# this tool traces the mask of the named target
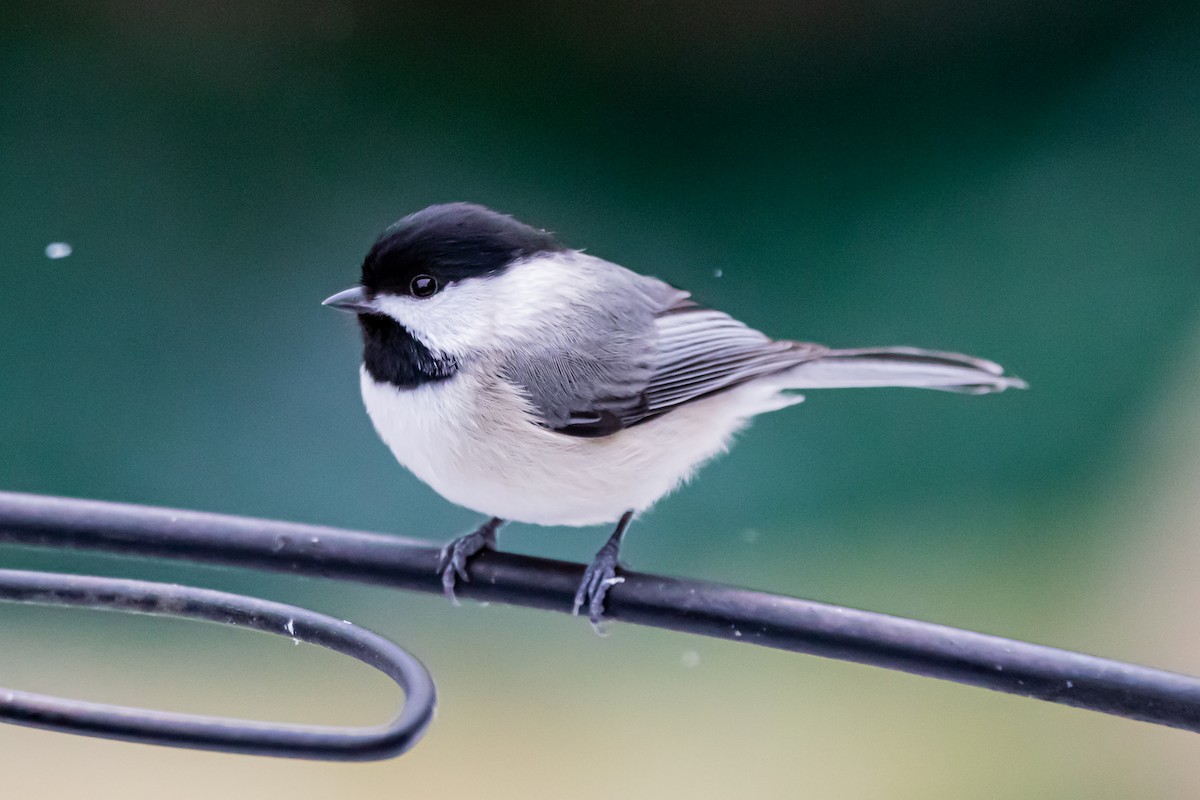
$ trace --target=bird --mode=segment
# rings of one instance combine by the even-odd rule
[[[791,406],[804,399],[796,390],[868,387],[913,387],[982,395],[1026,385],[990,361],[961,354],[903,346],[838,349],[808,342],[772,338],[722,312],[699,303],[689,292],[563,244],[556,235],[475,203],[435,204],[400,219],[381,234],[363,260],[359,283],[324,300],[324,305],[356,315],[364,347],[359,382],[364,406],[376,432],[402,466],[450,502],[486,516],[479,528],[446,544],[436,565],[445,594],[454,602],[457,581],[469,581],[468,562],[481,551],[497,548],[497,532],[506,521],[552,526],[614,525],[613,531],[584,572],[571,610],[600,625],[609,589],[622,581],[619,550],[631,521],[690,478],[701,465],[728,449],[734,435],[758,415]]]

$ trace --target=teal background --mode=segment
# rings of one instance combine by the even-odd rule
[[[336,2],[9,4],[0,25],[0,488],[260,515],[446,540],[476,523],[404,472],[375,438],[357,397],[355,325],[318,304],[354,281],[360,258],[386,224],[433,201],[478,201],[555,231],[569,244],[672,282],[773,335],[843,346],[907,344],[968,352],[1000,361],[1032,389],[979,398],[900,390],[813,393],[802,406],[760,419],[731,452],[633,528],[624,555],[637,569],[716,580],[922,618],[1198,673],[1200,435],[1200,15],[1193,3],[830,0],[818,3],[517,4]],[[0,730],[6,784],[25,796],[164,797],[492,796],[645,797],[1195,797],[1200,780],[1194,735],[866,668],[617,626],[606,640],[566,617],[247,573],[6,548],[2,563],[184,581],[312,605],[404,641],[428,662],[440,683],[442,708],[428,740],[402,760],[372,766],[315,765],[158,750],[14,729]],[[180,623],[0,607],[0,685],[189,710],[334,723],[380,721],[398,699],[381,678],[308,648]],[[606,531],[512,527],[501,537],[504,548],[583,561]],[[46,244],[70,242],[70,258],[47,260]]]

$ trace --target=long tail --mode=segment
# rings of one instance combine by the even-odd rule
[[[1027,388],[1027,384],[1019,378],[1004,375],[1004,369],[997,363],[960,354],[905,347],[888,347],[839,350],[831,350],[818,358],[803,363],[780,374],[781,382],[789,389],[851,388],[862,387],[915,387],[971,394],[984,394],[1012,388]]]

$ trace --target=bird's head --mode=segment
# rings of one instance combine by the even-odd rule
[[[514,321],[520,317],[520,308],[514,308],[514,292],[543,280],[540,269],[525,266],[568,251],[553,235],[483,207],[463,202],[431,206],[401,219],[382,234],[363,261],[360,284],[326,299],[324,305],[358,315],[364,339],[367,369],[397,383],[395,372],[406,373],[403,361],[414,361],[419,370],[438,372],[431,364],[458,362],[487,346],[488,338],[497,334],[497,320]]]

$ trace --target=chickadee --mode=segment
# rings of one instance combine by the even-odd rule
[[[384,232],[363,261],[360,285],[329,297],[323,304],[358,316],[364,345],[360,392],[375,429],[402,465],[448,500],[490,517],[479,529],[446,545],[438,567],[446,593],[452,600],[456,578],[467,580],[467,559],[496,544],[497,529],[507,520],[547,525],[582,526],[616,522],[616,528],[587,569],[574,601],[574,613],[585,607],[594,625],[601,619],[607,589],[618,581],[618,551],[629,521],[689,478],[701,464],[728,448],[732,436],[756,415],[793,405],[804,399],[788,390],[860,387],[918,387],[978,395],[1026,385],[994,363],[959,354],[902,347],[833,349],[817,344],[770,338],[723,313],[695,303],[688,292],[563,245],[552,234],[475,204],[434,205],[400,220]]]

